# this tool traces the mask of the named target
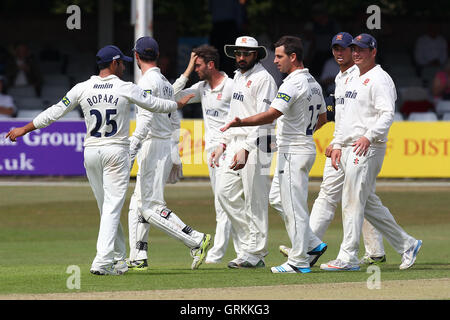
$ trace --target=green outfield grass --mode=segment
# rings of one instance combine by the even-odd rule
[[[231,242],[223,263],[215,265],[201,265],[200,270],[190,270],[191,258],[187,247],[154,227],[151,229],[149,242],[150,268],[148,272],[130,273],[120,277],[104,277],[94,276],[89,273],[89,268],[94,256],[99,220],[98,210],[91,189],[87,186],[68,187],[64,186],[15,186],[11,187],[0,187],[1,200],[0,207],[0,294],[111,291],[248,286],[366,281],[369,276],[364,268],[359,272],[331,273],[320,271],[316,265],[308,275],[272,275],[269,268],[254,270],[230,270],[225,264],[234,257]],[[450,202],[449,189],[442,188],[426,189],[405,189],[378,190],[378,195],[394,215],[399,224],[409,233],[424,242],[415,266],[409,270],[401,272],[398,268],[401,258],[385,241],[388,263],[380,267],[382,280],[424,279],[450,277]],[[214,234],[215,222],[212,194],[209,186],[190,186],[184,187],[167,187],[166,199],[170,207],[188,224],[200,231]],[[279,244],[290,245],[282,220],[274,210],[270,208],[269,252],[265,262],[268,267],[281,264],[285,260],[278,251]],[[339,210],[324,239],[330,246],[318,264],[335,258],[341,241],[342,228]],[[65,272],[70,264],[81,267],[81,290],[70,290],[65,286],[69,275]],[[122,214],[122,224],[127,235],[127,209],[132,190],[131,187]],[[311,189],[309,199],[310,207],[318,191]]]

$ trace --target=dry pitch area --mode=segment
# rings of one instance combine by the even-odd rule
[[[121,300],[255,300],[255,296],[260,300],[382,300],[433,300],[450,299],[450,278],[442,279],[412,280],[382,281],[380,289],[368,289],[366,282],[346,283],[311,284],[303,285],[260,286],[246,287],[218,288],[185,289],[179,290],[165,290],[114,292],[47,294],[24,294],[0,295],[0,300]]]

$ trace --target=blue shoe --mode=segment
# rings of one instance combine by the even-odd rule
[[[272,267],[271,270],[272,273],[307,273],[311,272],[310,268],[300,268],[292,265],[286,262],[286,263],[276,267]]]
[[[321,264],[320,268],[321,270],[330,271],[359,271],[361,266],[357,265],[353,265],[343,261],[339,259],[336,259],[325,264]]]
[[[314,267],[313,266],[324,252],[327,250],[327,245],[326,243],[322,243],[312,250],[308,252],[307,252],[310,256],[310,267]]]
[[[399,267],[400,270],[404,270],[410,268],[415,262],[418,253],[422,245],[422,240],[416,240],[414,244],[404,253],[402,255],[402,262],[400,266]]]

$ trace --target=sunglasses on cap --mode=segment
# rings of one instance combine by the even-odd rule
[[[238,50],[234,50],[234,55],[237,57],[243,56],[246,57],[250,56],[251,54],[257,52],[253,50],[254,51],[248,51]]]

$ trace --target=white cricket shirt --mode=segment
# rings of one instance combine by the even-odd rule
[[[36,128],[42,128],[47,126],[54,122],[79,105],[81,106],[86,124],[87,131],[84,146],[101,146],[114,144],[129,145],[128,136],[129,138],[130,108],[130,104],[135,104],[152,112],[172,112],[177,110],[177,103],[173,101],[156,98],[146,92],[136,85],[131,82],[125,82],[114,75],[110,75],[103,78],[97,76],[93,76],[89,79],[74,86],[61,101],[45,110],[34,119],[33,123]]]
[[[193,85],[189,88],[181,90],[186,85],[188,78],[182,75],[175,81],[174,86],[175,92],[179,91],[176,95],[177,99],[189,94],[196,94],[188,103],[196,103],[201,102],[205,129],[205,150],[215,149],[221,142],[223,134],[220,130],[226,123],[227,117],[230,107],[230,103],[233,87],[233,80],[228,77],[224,72],[220,72],[224,77],[221,83],[212,89],[208,81],[200,81]]]
[[[271,106],[284,114],[277,119],[277,141],[278,151],[282,153],[307,154],[316,154],[316,147],[313,139],[313,135],[319,115],[326,112],[326,105],[323,96],[321,87],[310,73],[308,68],[296,70],[288,75],[284,80]]]
[[[335,78],[335,90],[334,94],[335,100],[335,131],[339,121],[340,117],[342,113],[344,105],[345,89],[347,82],[351,81],[355,76],[359,76],[359,69],[355,64],[343,72],[339,71]],[[334,144],[334,140],[330,143],[330,144]],[[335,137],[335,132],[334,135]]]
[[[234,82],[227,123],[237,117],[242,119],[268,110],[277,93],[277,86],[273,78],[261,64],[257,63],[253,68],[241,74],[240,70],[235,70]],[[241,147],[248,151],[255,149],[258,136],[266,136],[274,133],[275,121],[273,123],[259,126],[241,127],[235,127],[231,128],[225,132],[222,142],[228,144],[231,139],[238,136],[243,137],[244,141],[241,143]]]
[[[16,109],[12,96],[8,95],[5,95],[0,93],[0,107],[11,109],[14,111],[16,110]],[[11,116],[4,114],[0,114],[0,118],[11,118]]]
[[[340,117],[338,125],[335,132],[334,148],[339,149],[343,146],[349,146],[361,137],[364,136],[369,139],[373,147],[384,146],[387,141],[388,132],[393,120],[395,108],[396,93],[395,86],[390,76],[382,69],[380,65],[377,65],[363,75],[355,76],[348,80],[345,88],[344,101],[344,109]]]
[[[164,139],[169,139],[173,136],[173,131],[180,128],[180,120],[178,112],[166,113],[154,113],[140,108],[136,108],[136,127],[133,135],[141,141],[154,137]],[[174,89],[170,83],[161,72],[157,66],[149,69],[143,74],[138,83],[138,86],[148,93],[156,97],[174,101]],[[178,137],[174,140],[178,141]]]

